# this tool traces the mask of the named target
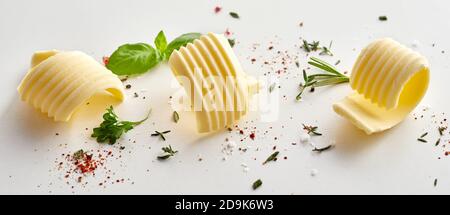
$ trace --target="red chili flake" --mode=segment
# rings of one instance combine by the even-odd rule
[[[239,131],[240,134],[244,134],[244,131],[242,130]]]
[[[255,139],[255,133],[251,133],[249,137],[253,140]]]
[[[220,12],[221,12],[222,8],[223,7],[217,6],[214,8],[214,11],[216,14]]]
[[[110,58],[106,56],[105,55],[102,59],[105,66],[108,65],[109,61]]]
[[[225,32],[224,31],[225,36],[229,37],[230,36],[232,35],[232,32],[227,28]]]
[[[445,156],[448,156],[450,153],[448,150],[446,153],[445,151]]]

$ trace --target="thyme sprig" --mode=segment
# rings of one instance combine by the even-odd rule
[[[311,134],[319,136],[322,136],[322,133],[320,133],[317,131],[318,127],[319,126],[314,126],[302,124],[303,125],[303,129],[308,132],[307,133],[307,134]]]
[[[304,69],[303,74],[304,83],[300,83],[300,93],[296,96],[296,100],[300,100],[305,89],[309,87],[313,90],[316,87],[320,87],[324,86],[337,84],[349,82],[349,77],[338,71],[335,67],[328,63],[320,59],[315,57],[311,57],[308,63],[309,64],[322,70],[328,73],[323,73],[308,75]]]
[[[161,148],[163,149],[161,150],[165,153],[164,154],[157,157],[157,158],[161,160],[165,160],[173,156],[177,153],[178,153],[178,151],[174,151],[171,146],[170,144],[169,146]]]
[[[332,40],[327,48],[327,46],[320,46],[320,42],[318,41],[312,41],[311,43],[306,40],[302,40],[303,43],[301,47],[308,53],[317,51],[321,50],[322,51],[318,54],[321,55],[326,55],[333,56],[333,53],[331,52]]]

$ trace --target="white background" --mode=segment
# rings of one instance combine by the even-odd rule
[[[0,0],[0,71],[2,75],[0,82],[0,193],[17,194],[208,194],[450,194],[450,158],[443,155],[444,149],[433,145],[438,136],[437,127],[430,115],[436,114],[441,120],[450,106],[448,97],[450,6],[447,1],[429,0],[425,1],[393,0],[361,1],[356,0],[340,1],[235,0],[217,1],[206,0],[178,1],[147,1],[84,0],[74,1],[48,0],[35,1],[15,0]],[[16,87],[28,69],[30,57],[35,50],[55,49],[84,51],[100,61],[102,57],[111,53],[122,43],[151,42],[161,28],[170,40],[185,32],[210,32],[223,33],[228,27],[238,42],[234,49],[247,73],[257,77],[270,70],[261,67],[261,62],[251,63],[250,58],[269,58],[274,54],[266,49],[271,41],[275,43],[274,50],[286,50],[298,57],[302,67],[306,67],[306,55],[298,47],[301,37],[311,40],[319,40],[326,44],[332,39],[335,57],[323,57],[331,62],[341,59],[340,69],[349,71],[360,49],[375,38],[391,37],[408,46],[419,44],[415,49],[430,59],[432,77],[429,89],[421,105],[430,107],[428,111],[416,110],[419,115],[424,114],[424,119],[414,120],[412,116],[392,130],[368,137],[332,111],[331,105],[351,91],[346,84],[317,90],[314,94],[306,94],[303,102],[296,102],[295,98],[301,78],[299,69],[289,64],[290,75],[280,77],[280,116],[276,122],[260,122],[257,113],[252,113],[239,125],[256,127],[256,139],[240,141],[251,129],[244,135],[224,131],[209,135],[196,135],[193,117],[186,113],[181,113],[181,120],[177,125],[171,121],[172,110],[167,101],[176,89],[169,87],[173,76],[165,63],[149,73],[128,80],[133,89],[127,90],[127,100],[115,109],[123,119],[140,119],[151,106],[153,113],[150,120],[128,133],[116,146],[100,145],[89,137],[92,128],[100,123],[103,107],[79,111],[70,123],[54,123],[19,100]],[[103,176],[100,170],[96,176],[87,176],[88,185],[66,184],[63,171],[57,170],[55,160],[63,154],[82,149],[109,149],[123,157],[107,164],[117,178],[131,179],[128,183],[109,184],[105,187],[97,185]],[[324,145],[336,140],[336,148],[320,154],[311,152],[312,146],[299,143],[302,123],[317,125],[324,136],[313,138],[314,143]],[[250,149],[244,153],[236,151],[224,162],[221,150],[226,138],[236,141],[239,147],[250,145]],[[161,147],[169,144],[181,152],[166,162],[155,160]],[[149,135],[155,130],[172,130],[166,143]],[[266,165],[260,165],[273,151],[275,144],[280,152],[280,160]],[[415,139],[426,131],[430,133],[427,137],[430,143],[420,143]],[[256,191],[251,190],[251,184],[260,177],[264,184]],[[228,16],[228,11],[237,11],[241,17],[239,21]],[[222,13],[214,14],[214,6],[223,6]],[[380,15],[389,16],[387,23],[377,20]],[[253,43],[260,43],[262,48],[252,52]],[[133,92],[138,92],[147,99],[133,98]],[[248,164],[249,172],[243,172],[242,163]],[[310,176],[313,169],[318,171],[317,176]],[[437,186],[432,186],[435,178],[439,180]],[[119,146],[126,146],[120,153]]]

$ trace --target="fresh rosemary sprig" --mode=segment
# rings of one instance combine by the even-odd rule
[[[303,70],[303,75],[304,83],[300,83],[300,91],[296,98],[298,100],[300,100],[304,91],[307,87],[311,87],[313,89],[316,87],[320,87],[324,86],[337,84],[349,82],[349,77],[345,75],[338,71],[335,67],[328,63],[322,60],[315,57],[311,57],[308,63],[309,64],[322,70],[328,73],[315,74],[311,75],[307,75],[305,70]]]

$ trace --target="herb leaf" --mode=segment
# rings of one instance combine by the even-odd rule
[[[201,37],[201,34],[199,33],[186,33],[188,34],[184,34],[176,38],[168,44],[168,45],[165,51],[165,60],[166,60],[170,57],[171,53],[175,50],[177,50],[182,47],[188,45],[186,44],[191,43],[196,39],[197,39]]]
[[[178,153],[178,151],[174,151],[170,145],[166,147],[163,147],[162,149],[164,153],[164,154],[157,157],[158,159],[163,160],[167,159],[173,156],[177,153]]]
[[[119,47],[109,58],[109,63],[105,66],[116,75],[127,75],[140,74],[146,72],[155,66],[159,63],[159,55],[157,51],[151,46],[147,44],[143,43],[138,43],[134,44],[126,44]]]
[[[121,46],[110,56],[109,61],[106,65],[107,68],[117,75],[123,76],[124,75],[132,75],[144,73],[154,67],[161,62],[167,60],[172,52],[200,37],[201,33],[192,33],[184,34],[172,41],[171,43],[167,44],[167,40],[163,31],[160,31],[154,41],[156,48],[146,43],[126,44]]]
[[[119,139],[122,135],[145,121],[149,118],[150,112],[143,120],[134,122],[128,121],[120,121],[117,115],[115,114],[112,105],[107,110],[107,111],[103,116],[103,121],[99,127],[94,128],[91,137],[95,137],[98,143],[103,143],[107,141],[111,145],[115,144],[117,139]]]
[[[269,87],[269,93],[273,92],[274,88],[275,90],[276,84],[277,83],[272,83]]]
[[[240,17],[238,13],[234,12],[230,12],[229,14],[232,18],[239,19]]]
[[[163,59],[165,59],[165,51],[167,47],[167,42],[166,37],[163,31],[160,31],[155,39],[154,43],[162,58]]]
[[[179,115],[175,110],[173,113],[173,119],[176,124],[179,120]]]
[[[444,126],[440,126],[439,128],[438,126],[438,130],[441,137],[442,135],[443,137],[444,131],[448,128]]]
[[[330,149],[334,147],[333,145],[328,145],[330,146],[327,146],[323,148],[314,148],[313,151],[316,152],[322,152]]]
[[[263,165],[271,161],[276,161],[277,159],[277,157],[279,153],[279,151],[277,151],[275,152],[268,157],[263,163]]]
[[[166,131],[161,132],[157,131],[154,131],[156,132],[150,135],[153,136],[158,136],[164,141],[167,139],[165,138],[164,134],[166,134],[172,131],[168,130]]]
[[[85,153],[84,150],[81,149],[77,151],[73,154],[73,158],[76,160],[78,160],[82,159]]]
[[[259,179],[255,181],[252,185],[253,190],[255,190],[261,186],[262,184],[262,183],[261,179]]]
[[[236,40],[234,39],[228,39],[228,41],[231,47],[233,48],[235,46]]]

